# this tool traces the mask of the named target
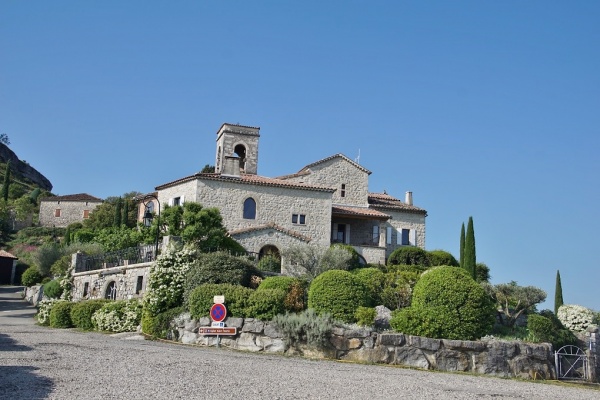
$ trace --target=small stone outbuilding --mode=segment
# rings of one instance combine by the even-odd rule
[[[78,222],[83,222],[98,205],[102,204],[103,200],[85,193],[50,197],[41,199],[40,204],[39,222],[42,227],[66,227],[70,224]]]

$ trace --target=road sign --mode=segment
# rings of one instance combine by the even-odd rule
[[[204,335],[236,335],[237,331],[237,328],[235,327],[211,328],[213,327],[202,327],[198,329],[198,333]]]
[[[224,320],[226,318],[227,312],[225,305],[217,303],[218,304],[213,304],[213,305],[210,310],[210,315],[211,319],[215,322],[220,322]]]
[[[218,295],[214,296],[213,302],[216,304],[223,304],[225,301],[225,296],[221,295]]]
[[[211,327],[216,328],[223,328],[225,326],[224,323],[225,322],[212,322],[211,325]]]

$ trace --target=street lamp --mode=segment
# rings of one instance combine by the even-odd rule
[[[155,245],[155,259],[157,258],[158,254],[159,239],[160,229],[160,203],[157,197],[151,194],[147,194],[142,200],[145,209],[143,217],[143,222],[146,227],[150,227],[152,224],[154,216],[151,210],[153,208],[153,204],[152,199],[156,200],[158,205],[157,216],[157,225]]]

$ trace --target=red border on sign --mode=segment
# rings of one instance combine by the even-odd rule
[[[221,322],[226,318],[227,314],[227,310],[224,304],[213,304],[211,307],[210,311],[210,315],[211,319],[215,322]],[[220,318],[216,318],[213,314],[218,308],[222,308],[222,314]]]

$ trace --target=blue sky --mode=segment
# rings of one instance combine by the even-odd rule
[[[556,270],[560,268],[565,302],[600,309],[598,252],[600,145],[600,1],[510,1],[328,1],[188,1],[166,2],[140,1],[2,1],[0,5],[0,132],[9,135],[12,150],[49,178],[56,194],[88,193],[103,198],[133,191],[148,192],[158,185],[199,171],[206,164],[214,164],[216,130],[225,122],[261,127],[259,174],[271,177],[295,172],[305,165],[336,153],[343,153],[372,171],[369,190],[404,197],[405,191],[413,191],[415,204],[427,210],[427,249],[444,249],[458,255],[460,226],[474,217],[478,260],[490,266],[493,284],[512,281],[545,289],[549,300],[541,308],[553,308]]]

